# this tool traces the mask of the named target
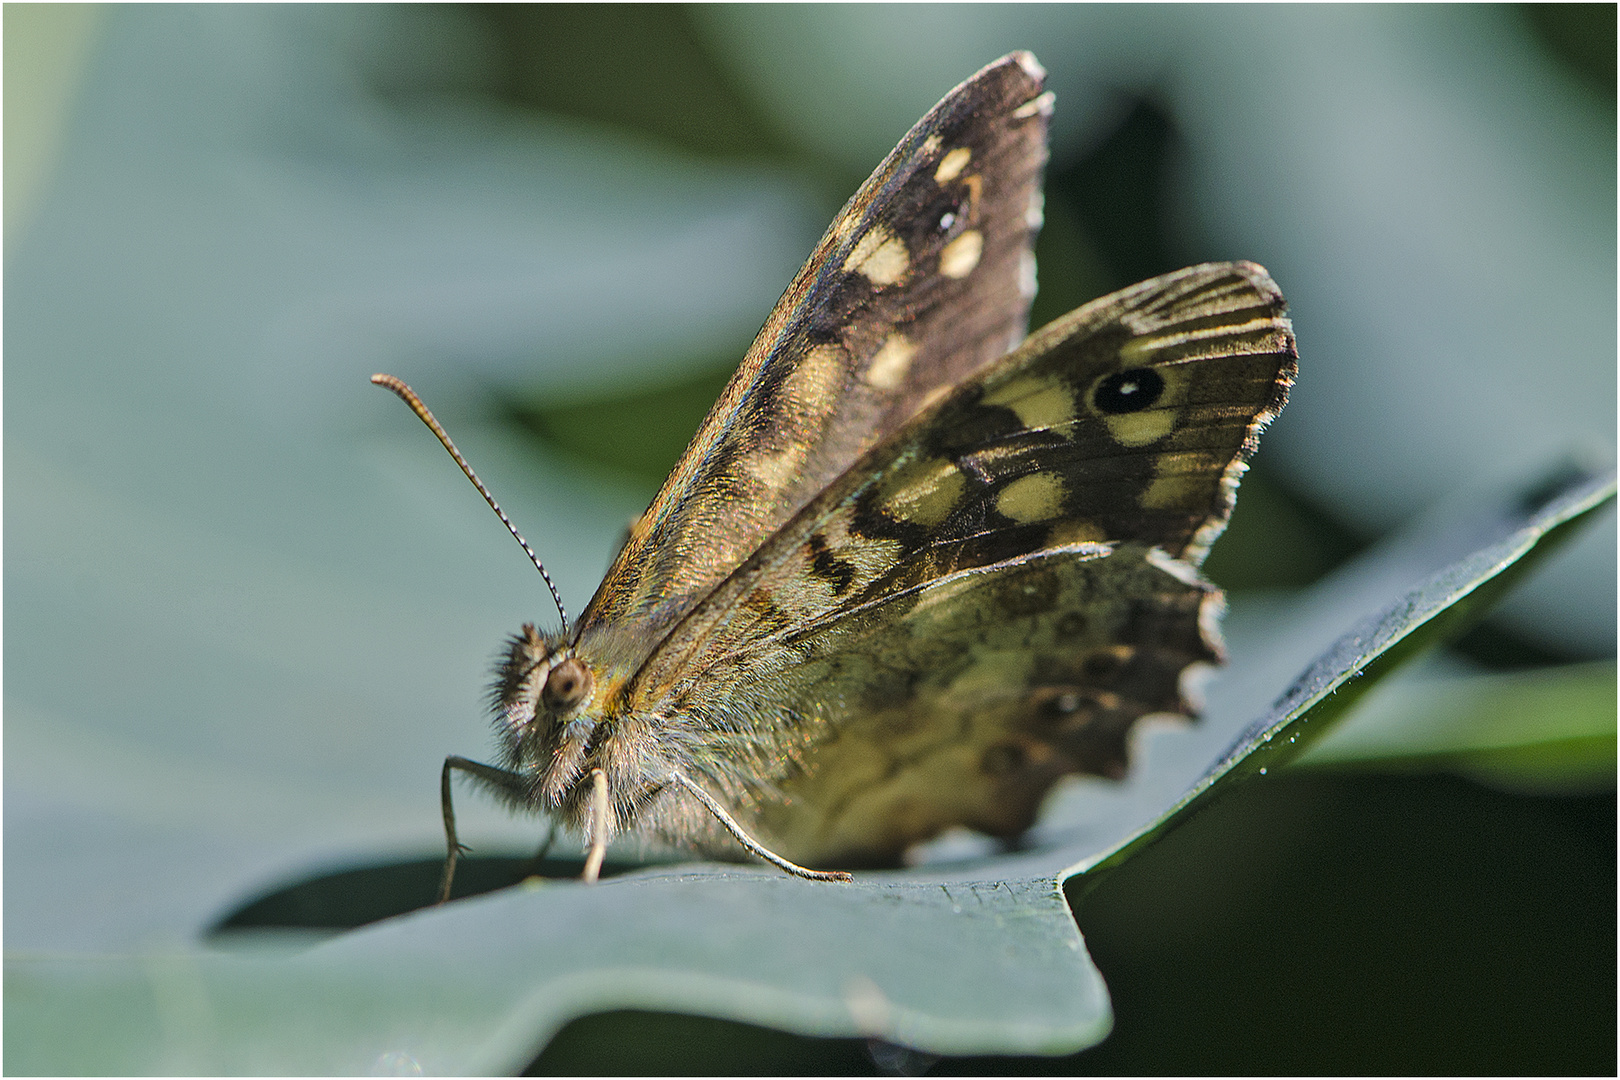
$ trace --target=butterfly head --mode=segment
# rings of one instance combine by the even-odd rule
[[[538,775],[541,786],[554,801],[577,771],[577,766],[591,742],[600,712],[598,700],[600,685],[591,665],[576,655],[565,632],[544,633],[528,623],[511,640],[498,666],[491,702],[509,767]]]

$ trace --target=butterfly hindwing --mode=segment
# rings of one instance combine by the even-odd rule
[[[1293,337],[1276,286],[1256,265],[1235,263],[1189,267],[1094,302],[1042,330],[872,450],[770,539],[677,626],[630,683],[632,702],[681,721],[669,737],[689,744],[688,761],[790,853],[812,858],[881,859],[948,824],[968,824],[1007,836],[1028,825],[1040,796],[1063,772],[1119,773],[1130,723],[1147,712],[1187,712],[1175,686],[1184,667],[1219,655],[1206,585],[1194,569],[1228,517],[1237,481],[1260,430],[1281,407],[1295,371]],[[902,740],[861,767],[849,749],[918,726],[956,746],[940,761],[973,771],[979,782],[938,783],[900,769],[889,789],[854,783],[850,775],[905,759]],[[909,810],[849,817],[845,788],[870,800],[903,793]],[[1122,688],[1080,677],[1112,647],[1130,677]],[[1041,727],[1052,700],[1072,704],[1067,727]],[[1065,632],[1077,619],[1109,628],[1101,637]],[[894,704],[878,707],[873,696],[898,685]],[[867,831],[860,843],[846,835],[851,820]]]
[[[915,127],[846,205],[784,296],[674,471],[636,526],[579,623],[578,644],[610,666],[633,669],[673,624],[826,485],[936,393],[994,361],[1022,337],[1034,288],[1032,242],[1039,224],[1040,188],[1050,96],[1041,94],[1043,73],[1029,54],[1020,52],[992,64],[956,88]]]
[[[1010,839],[1033,825],[1042,797],[1060,777],[1076,772],[1118,779],[1127,771],[1129,733],[1139,717],[1155,713],[1190,713],[1180,680],[1189,665],[1219,661],[1218,642],[1206,633],[1221,605],[1219,592],[1150,548],[1128,544],[1046,550],[991,569],[963,572],[827,623],[791,641],[798,659],[765,694],[821,716],[798,732],[803,756],[764,793],[751,792],[755,829],[768,845],[812,866],[893,865],[908,847],[955,825]]]

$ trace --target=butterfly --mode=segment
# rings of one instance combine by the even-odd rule
[[[1182,684],[1188,669],[1221,661],[1221,595],[1197,570],[1230,515],[1238,483],[1261,430],[1282,408],[1296,371],[1296,346],[1279,289],[1254,263],[1210,263],[1161,276],[1089,303],[1025,338],[1051,99],[1034,56],[1018,51],[992,63],[954,89],[911,130],[847,203],[791,284],[576,623],[548,632],[526,624],[504,651],[492,694],[499,764],[448,757],[440,779],[448,852],[440,899],[447,897],[458,854],[450,779],[461,772],[508,804],[582,830],[589,846],[585,878],[595,880],[609,837],[632,830],[723,858],[752,853],[802,877],[847,880],[849,868],[895,865],[911,847],[957,825],[1009,839],[1031,827],[1046,792],[1066,774],[1124,775],[1134,721],[1152,713],[1193,714]],[[495,506],[430,414],[397,378],[374,377],[409,401]]]

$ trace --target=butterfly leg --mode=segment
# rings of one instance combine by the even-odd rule
[[[539,876],[545,858],[553,846],[560,828],[560,818],[553,817],[546,837],[537,851],[528,862],[524,877]]]
[[[839,871],[818,871],[799,866],[770,851],[747,834],[718,801],[700,786],[679,772],[672,772],[670,776],[671,781],[679,785],[697,798],[731,834],[747,850],[790,874],[812,880],[850,882],[854,879],[850,873]]]
[[[600,768],[592,768],[590,778],[593,786],[590,817],[588,824],[589,849],[582,876],[584,883],[595,883],[598,879],[601,867],[604,860],[608,837],[607,820],[609,809],[608,786],[605,772]]]
[[[442,904],[448,901],[453,877],[460,855],[468,849],[457,840],[452,799],[451,770],[460,770],[519,799],[527,798],[528,781],[519,774],[460,757],[452,756],[446,758],[441,774],[441,805],[447,843],[447,856],[440,887],[437,903]]]

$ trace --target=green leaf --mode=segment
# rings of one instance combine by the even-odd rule
[[[1109,848],[1090,839],[985,861],[864,875],[853,885],[807,883],[752,869],[700,866],[643,870],[588,887],[571,881],[511,889],[378,923],[300,951],[178,953],[135,957],[10,956],[6,966],[7,1067],[12,1073],[158,1072],[509,1072],[521,1069],[570,1018],[627,1007],[725,1017],[810,1035],[863,1036],[943,1054],[1062,1054],[1094,1045],[1110,1028],[1109,998],[1064,901],[1063,880],[1117,866],[1239,782],[1258,780],[1293,757],[1377,679],[1483,610],[1531,560],[1613,493],[1612,479],[1569,486],[1547,503],[1432,537],[1439,551],[1473,534],[1472,550],[1339,639],[1172,809]]]
[[[12,1072],[165,1072],[364,1073],[401,1062],[434,1074],[518,1071],[568,1019],[604,1009],[635,1007],[736,1018],[810,1034],[874,1036],[944,1052],[1058,1053],[1098,1041],[1109,1028],[1108,998],[1055,881],[948,884],[870,880],[847,886],[802,882],[751,870],[701,869],[505,891],[374,925],[294,956],[272,958],[208,955],[105,959],[12,958],[6,968],[7,1069]],[[84,1014],[99,1018],[91,1032],[81,1025]]]
[[[1601,661],[1517,672],[1430,678],[1381,687],[1353,716],[1309,749],[1296,764],[1310,767],[1375,769],[1391,772],[1450,771],[1510,790],[1542,794],[1574,794],[1615,788],[1617,709],[1615,661]]]

